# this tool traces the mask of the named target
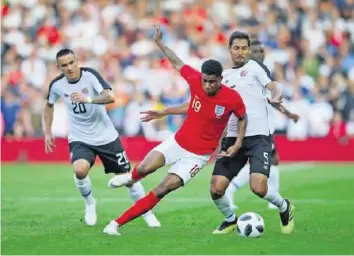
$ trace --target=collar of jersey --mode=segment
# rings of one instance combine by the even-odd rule
[[[249,59],[241,66],[239,67],[232,67],[232,69],[238,69],[243,67],[248,63]]]

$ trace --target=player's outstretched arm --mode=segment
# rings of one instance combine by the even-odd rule
[[[106,104],[113,103],[115,100],[114,94],[111,89],[103,89],[99,96],[92,98],[90,97],[76,92],[71,95],[71,98],[74,103],[80,103],[99,104]]]
[[[155,42],[160,49],[169,60],[172,64],[176,70],[180,71],[184,64],[182,60],[169,48],[162,42],[162,34],[159,23],[158,25],[157,23],[155,26],[155,33],[154,38]]]
[[[272,103],[272,106],[280,112],[282,113],[290,119],[292,119],[296,124],[300,117],[298,117],[300,116],[296,114],[291,112],[287,109],[286,109],[284,105],[280,104],[273,105]]]
[[[139,112],[142,114],[145,114],[145,116],[141,117],[141,121],[144,122],[150,122],[148,121],[159,119],[168,115],[179,115],[186,114],[188,109],[189,103],[190,102],[187,102],[179,106],[167,108],[160,110],[151,110]]]
[[[44,126],[45,132],[45,152],[48,153],[53,151],[51,147],[55,147],[54,140],[51,130],[53,119],[54,109],[54,105],[49,103],[47,100],[44,107],[43,117],[44,115],[44,120],[45,128]]]
[[[273,82],[268,83],[266,87],[271,91],[271,99],[268,99],[269,103],[273,105],[276,105],[281,103],[282,101],[282,92],[279,90],[275,81],[271,81]]]

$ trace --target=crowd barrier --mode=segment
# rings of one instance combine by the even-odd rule
[[[347,144],[343,145],[333,138],[311,138],[304,141],[290,141],[284,136],[276,136],[275,141],[280,156],[280,160],[288,162],[305,161],[338,162],[354,162],[354,140],[350,140]],[[28,138],[21,140],[17,140],[9,138],[2,138],[1,145],[1,162],[30,162],[35,163],[58,162],[69,162],[70,156],[68,149],[68,143],[66,139],[55,139],[56,146],[51,154],[45,154],[44,149],[44,141],[40,138]],[[160,142],[151,142],[142,137],[131,137],[133,138],[122,137],[121,140],[130,161],[135,162],[139,161],[154,147]]]

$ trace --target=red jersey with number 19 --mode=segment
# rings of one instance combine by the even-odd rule
[[[186,119],[176,134],[175,137],[176,142],[183,148],[188,151],[200,155],[210,154],[217,149],[219,141],[231,114],[233,113],[238,117],[244,117],[245,113],[245,106],[242,99],[238,93],[224,85],[222,85],[220,91],[214,96],[208,96],[203,88],[202,81],[202,73],[187,65],[185,65],[181,68],[180,73],[190,86],[191,98]]]

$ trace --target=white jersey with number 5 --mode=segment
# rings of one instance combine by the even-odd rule
[[[226,69],[223,73],[223,84],[224,84],[238,92],[243,100],[246,107],[246,111],[248,119],[248,122],[245,136],[265,135],[268,136],[273,132],[273,127],[269,113],[269,104],[266,99],[266,91],[268,90],[266,87],[269,83],[273,81],[270,75],[270,73],[266,66],[252,59],[250,59],[245,65],[239,68]],[[228,122],[227,137],[237,137],[237,127],[238,119],[232,114]]]
[[[67,80],[64,75],[60,75],[51,82],[47,98],[48,104],[54,104],[60,97],[65,103],[69,116],[69,134],[68,138],[69,142],[78,141],[95,146],[107,144],[113,141],[118,137],[118,133],[116,130],[107,113],[104,105],[80,103],[73,103],[71,99],[71,94],[75,92],[83,94],[92,97],[98,96],[104,89],[111,89],[111,88],[98,72],[90,68],[83,67],[79,69],[81,73],[80,78],[77,82],[72,83]]]

